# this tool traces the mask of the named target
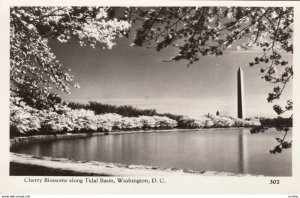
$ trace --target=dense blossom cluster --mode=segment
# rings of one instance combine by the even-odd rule
[[[18,130],[19,133],[27,134],[28,132],[33,133],[40,133],[40,131],[57,133],[70,132],[80,132],[103,131],[123,130],[144,129],[156,128],[157,129],[165,129],[177,127],[177,121],[176,121],[164,116],[148,116],[130,117],[126,117],[113,113],[108,113],[99,115],[95,115],[94,111],[82,109],[72,109],[62,105],[55,108],[59,111],[43,110],[39,110],[32,108],[27,105],[18,97],[11,97],[10,106],[11,112],[10,121],[10,125]]]
[[[260,126],[261,124],[259,120],[260,119],[253,119],[247,120],[222,116],[212,116],[208,117],[204,117],[192,118],[187,117],[181,118],[178,122],[179,127],[182,128],[213,128],[211,127],[218,128],[239,127],[247,127]]]
[[[25,133],[28,131],[33,130],[33,131],[37,130],[41,127],[40,123],[40,119],[38,116],[38,112],[37,110],[30,107],[23,102],[20,98],[16,97],[11,97],[10,104],[10,123],[11,127],[13,127],[17,128],[20,133]]]
[[[124,117],[118,114],[110,113],[96,115],[94,111],[82,109],[72,109],[64,105],[56,105],[56,111],[50,110],[38,110],[28,106],[18,97],[11,97],[10,106],[11,111],[10,114],[10,126],[16,128],[18,132],[23,134],[30,133],[41,133],[45,132],[50,133],[84,132],[103,131],[126,130],[151,129],[168,129],[177,127],[184,128],[192,128],[231,127],[247,127],[260,125],[259,120],[245,120],[219,116],[192,118],[185,117],[180,119],[178,122],[165,116],[150,116],[128,117]]]

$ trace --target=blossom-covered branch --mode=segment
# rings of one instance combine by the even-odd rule
[[[62,43],[67,42],[73,39],[77,40],[82,47],[88,45],[95,48],[97,44],[104,44],[110,50],[114,44],[114,39],[123,36],[130,27],[130,23],[124,20],[110,19],[107,14],[108,8],[90,7],[12,7],[10,17],[10,63],[11,72],[10,79],[13,84],[12,89],[17,94],[24,92],[24,85],[26,85],[26,90],[27,94],[39,93],[39,98],[47,103],[50,94],[54,92],[53,88],[70,94],[70,85],[79,88],[78,84],[73,82],[74,76],[70,74],[70,70],[66,69],[58,59],[52,50],[49,45],[49,39],[55,39]],[[36,106],[34,100],[35,96],[27,97],[34,106]]]

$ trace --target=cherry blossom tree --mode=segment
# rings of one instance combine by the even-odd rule
[[[293,64],[284,59],[284,54],[293,54],[293,31],[294,9],[290,7],[161,7],[149,8],[139,7],[123,8],[83,7],[11,7],[10,42],[11,71],[12,91],[34,107],[43,108],[50,104],[50,100],[59,101],[59,97],[53,89],[59,90],[69,93],[69,86],[79,87],[73,81],[74,77],[70,74],[68,69],[63,66],[49,47],[49,40],[54,39],[64,43],[75,40],[82,46],[88,45],[95,48],[100,42],[110,49],[114,44],[113,39],[129,34],[131,22],[135,24],[133,45],[154,48],[158,51],[170,47],[178,49],[176,54],[166,61],[177,61],[188,60],[188,66],[208,55],[221,56],[226,49],[231,48],[242,50],[256,49],[261,51],[261,55],[253,60],[249,60],[246,64],[252,67],[260,67],[262,76],[265,81],[274,84],[274,88],[267,97],[267,102],[273,102],[280,98],[286,86],[293,79]],[[290,113],[292,119],[293,101],[288,99],[286,107],[274,106],[275,112],[279,115]],[[280,152],[287,144],[283,137],[279,142],[279,146],[275,152]],[[253,132],[263,131],[267,128],[257,128]],[[280,130],[288,131],[288,127]]]
[[[150,48],[154,48],[159,51],[169,47],[174,47],[178,49],[177,53],[167,61],[175,61],[188,60],[188,66],[201,59],[201,57],[209,55],[221,56],[226,49],[235,47],[239,51],[253,49],[261,51],[261,55],[244,63],[252,67],[257,66],[261,67],[262,78],[268,82],[274,84],[273,90],[268,94],[267,101],[272,102],[280,98],[286,86],[293,79],[293,64],[284,59],[284,54],[293,54],[293,24],[294,12],[293,7],[160,7],[151,9],[139,8],[132,8],[128,11],[129,17],[133,21],[142,20],[142,25],[136,31],[135,38],[132,45],[139,46],[146,46]],[[282,152],[282,149],[291,148],[291,142],[284,141],[289,128],[287,127],[276,127],[280,131],[285,131],[284,137],[275,139],[280,143],[273,149],[269,152],[274,153]],[[293,100],[288,100],[286,106],[282,107],[276,104],[272,107],[278,115],[278,120],[283,113],[288,114],[292,120]],[[253,133],[260,132],[264,132],[268,127],[261,126],[253,129]]]
[[[132,8],[131,12],[132,16],[136,16],[133,20],[143,20],[142,26],[137,29],[134,41],[132,45],[153,47],[158,51],[171,46],[178,49],[178,53],[166,61],[174,61],[187,60],[189,65],[200,60],[202,56],[211,55],[221,56],[225,50],[234,46],[239,50],[246,50],[255,48],[262,51],[262,56],[249,61],[249,66],[260,65],[263,77],[266,81],[277,85],[267,98],[268,102],[279,99],[286,85],[293,78],[293,65],[282,58],[282,53],[288,53],[293,54],[293,8],[275,7],[162,7],[152,9]],[[292,109],[292,101],[288,101],[288,108],[284,110],[274,106],[275,111],[279,114]]]
[[[88,45],[95,48],[98,43],[104,43],[109,49],[114,45],[113,40],[117,37],[128,35],[131,23],[142,21],[142,25],[137,27],[133,45],[140,46],[154,47],[159,51],[170,46],[177,48],[179,52],[167,61],[188,60],[188,65],[200,60],[201,56],[212,55],[221,56],[226,49],[234,46],[239,50],[247,50],[255,47],[261,49],[262,55],[249,62],[249,66],[261,65],[261,71],[265,80],[276,85],[268,98],[268,102],[279,99],[286,85],[293,77],[292,64],[282,59],[282,53],[293,53],[293,7],[182,7],[130,8],[73,7],[12,7],[11,12],[11,79],[16,85],[25,84],[30,89],[40,89],[42,93],[49,93],[52,87],[69,93],[69,85],[80,86],[72,83],[74,76],[70,75],[68,69],[64,68],[48,45],[49,39],[56,39],[62,42],[67,42],[72,39],[76,39],[81,46]],[[292,109],[292,101],[290,99],[285,110],[275,104],[274,109],[279,115]]]
[[[80,45],[84,46],[88,45],[94,48],[100,43],[105,45],[109,49],[115,44],[113,40],[124,35],[130,27],[130,23],[126,21],[109,17],[109,8],[95,7],[11,7],[10,18],[10,79],[12,83],[12,92],[20,96],[33,107],[42,108],[48,108],[53,101],[59,100],[59,96],[53,89],[60,90],[69,94],[69,86],[79,87],[79,85],[73,82],[74,76],[70,74],[70,70],[62,65],[53,52],[49,45],[49,40],[54,39],[60,42],[67,42],[71,40],[77,40]]]

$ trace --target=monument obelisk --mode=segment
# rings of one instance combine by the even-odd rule
[[[242,69],[239,67],[237,74],[237,95],[238,105],[237,109],[238,117],[239,118],[243,119],[244,117],[244,91],[243,74]]]

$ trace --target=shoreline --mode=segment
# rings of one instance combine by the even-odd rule
[[[10,163],[10,175],[20,175],[29,176],[34,175],[63,176],[179,176],[239,176],[264,176],[262,175],[257,175],[234,173],[227,172],[209,171],[200,170],[202,171],[187,170],[165,167],[155,167],[143,165],[128,165],[94,161],[85,162],[81,161],[76,161],[64,158],[55,158],[43,156],[39,157],[26,154],[16,153],[11,152]],[[155,130],[118,131],[107,134],[103,132],[69,134],[43,135],[28,136],[22,137],[17,137],[10,139],[10,148],[20,145],[22,145],[39,142],[56,140],[81,138],[104,135],[111,135],[155,133],[177,132],[179,131],[183,132],[188,131],[210,131],[216,129],[216,128],[209,128],[205,129],[177,129]],[[238,129],[244,129],[247,127],[235,127],[231,128],[218,128],[222,130],[231,129],[237,130]]]
[[[132,176],[237,176],[235,177],[249,176],[253,177],[264,176],[262,175],[257,175],[234,173],[227,172],[209,171],[198,171],[173,168],[141,165],[129,165],[114,163],[110,163],[94,161],[82,162],[84,161],[76,161],[64,158],[40,157],[24,154],[14,153],[10,152],[10,175],[13,176],[21,175],[25,175],[24,173],[20,175],[20,170],[17,171],[18,167],[24,171],[24,169],[30,170],[31,174],[29,174],[25,171],[27,176],[36,175],[45,175],[45,171],[47,176],[58,176],[56,175],[65,176],[69,175],[76,176],[121,176],[125,177]],[[34,169],[30,168],[34,167]]]
[[[231,128],[211,128],[191,129],[181,129],[177,128],[171,129],[151,129],[143,130],[123,131],[115,131],[107,133],[108,132],[103,132],[83,133],[69,133],[63,134],[43,135],[19,136],[19,137],[10,138],[10,148],[12,148],[16,146],[29,144],[32,143],[36,143],[46,141],[56,140],[69,139],[81,138],[88,137],[106,135],[116,135],[125,134],[146,133],[153,133],[170,132],[174,132],[183,131],[181,132],[188,131],[199,131],[203,130],[207,131],[216,129],[220,130],[233,129],[244,129],[249,127],[233,127]]]

